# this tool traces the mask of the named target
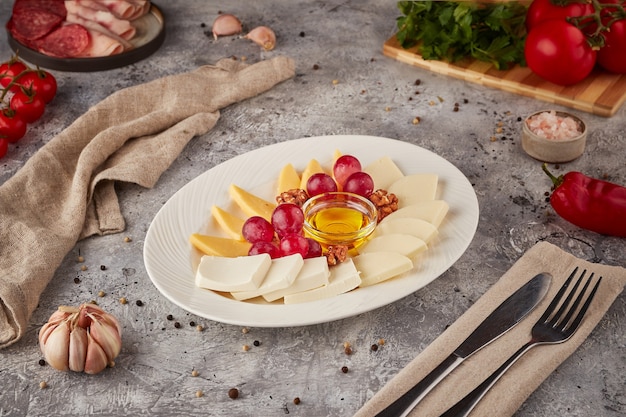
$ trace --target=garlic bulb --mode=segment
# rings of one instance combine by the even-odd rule
[[[47,323],[39,331],[39,341],[41,350],[47,363],[56,369],[65,371],[69,370],[91,374],[95,374],[114,364],[113,360],[117,357],[121,349],[121,328],[116,318],[94,304],[83,304],[78,307],[60,306],[56,312],[51,315]]]
[[[264,26],[259,26],[254,29],[247,34],[244,38],[248,39],[254,42],[262,47],[267,51],[274,49],[276,42],[276,37],[274,31],[268,27]]]
[[[212,27],[212,31],[214,39],[216,39],[220,36],[228,36],[238,34],[242,32],[242,24],[240,20],[235,16],[231,14],[220,14],[215,20]]]

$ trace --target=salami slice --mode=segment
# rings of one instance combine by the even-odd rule
[[[71,58],[79,56],[88,47],[90,39],[89,33],[83,26],[76,24],[69,24],[58,28],[37,43],[39,51],[47,55],[62,58]]]
[[[12,18],[12,33],[18,38],[32,41],[43,37],[60,25],[64,21],[64,17],[43,9],[31,7],[32,8],[22,7],[16,14],[14,11]]]
[[[44,10],[49,12],[60,16],[65,20],[66,13],[65,0],[16,0],[13,7],[13,13],[19,13],[25,9],[35,9]]]

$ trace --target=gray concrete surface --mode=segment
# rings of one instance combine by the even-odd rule
[[[55,72],[60,90],[41,121],[30,127],[27,137],[0,162],[0,183],[6,181],[44,144],[93,105],[116,90],[167,75],[187,71],[227,56],[245,57],[250,63],[284,53],[297,61],[297,76],[259,97],[225,108],[215,129],[192,141],[152,190],[122,183],[118,187],[122,208],[128,224],[124,234],[92,238],[79,242],[59,267],[31,321],[27,335],[16,344],[0,352],[0,416],[102,415],[325,416],[350,416],[476,300],[536,241],[547,240],[583,258],[612,265],[626,265],[626,239],[605,237],[578,229],[553,215],[544,195],[550,186],[538,163],[522,152],[519,136],[522,116],[554,105],[426,72],[382,56],[382,43],[392,35],[398,13],[394,2],[369,0],[269,1],[264,2],[187,0],[157,2],[166,15],[167,37],[162,47],[152,56],[128,67],[95,73]],[[432,284],[390,305],[357,316],[325,324],[291,328],[250,328],[246,335],[240,327],[214,322],[192,315],[170,303],[150,282],[142,258],[143,239],[155,214],[178,189],[199,174],[234,156],[266,145],[303,137],[338,134],[364,134],[403,140],[429,149],[453,163],[472,181],[482,210],[475,239],[460,260]],[[617,416],[626,414],[626,297],[621,295],[586,342],[541,385],[518,411],[515,417],[590,416]],[[95,376],[59,372],[39,364],[38,329],[57,306],[95,300],[119,317],[124,328],[124,345],[115,367]],[[624,106],[614,117],[605,118],[574,112],[585,119],[590,131],[586,152],[580,159],[562,166],[562,171],[578,170],[626,185],[626,110]],[[219,10],[237,14],[249,29],[263,23],[277,32],[278,44],[273,52],[261,52],[257,46],[240,38],[213,39],[206,34]],[[11,53],[4,31],[0,32],[0,59],[8,59]],[[10,14],[11,0],[1,0],[0,15],[4,24]],[[240,389],[241,398],[231,401],[226,393],[231,386]],[[368,348],[381,337],[388,342],[376,353]],[[355,354],[346,357],[342,344],[350,340]],[[192,321],[206,327],[201,334],[188,325]],[[498,123],[503,122],[503,133],[491,141]],[[86,272],[76,261],[79,253],[85,257]],[[117,302],[123,295],[131,302],[124,307]],[[344,364],[351,370],[345,375],[339,370]],[[415,116],[422,118],[418,126],[411,123]],[[46,381],[49,387],[41,390],[38,382]],[[453,111],[454,102],[460,102],[459,112]],[[251,345],[250,351],[242,352],[243,344]],[[205,394],[196,399],[197,389]]]

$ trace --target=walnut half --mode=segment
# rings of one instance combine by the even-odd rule
[[[382,189],[378,189],[373,193],[369,196],[369,200],[376,206],[378,215],[378,223],[384,218],[398,209],[398,199],[396,195],[392,193],[388,193],[387,191]]]
[[[290,203],[295,204],[300,207],[307,201],[309,197],[306,191],[302,189],[292,189],[280,193],[276,198],[277,204]]]
[[[344,245],[329,245],[327,250],[325,254],[329,266],[333,266],[345,261],[347,259],[348,247]]]

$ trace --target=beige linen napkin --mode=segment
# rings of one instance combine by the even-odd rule
[[[407,391],[454,351],[463,340],[507,297],[538,273],[545,272],[552,274],[553,278],[548,293],[538,306],[520,323],[500,338],[468,358],[426,396],[410,415],[424,417],[439,416],[483,381],[520,347],[530,339],[530,330],[576,265],[604,278],[580,328],[569,341],[558,345],[540,346],[532,349],[507,371],[500,381],[491,389],[473,411],[473,416],[512,416],[531,393],[585,340],[626,285],[626,268],[596,264],[581,260],[549,243],[541,242],[531,248],[470,308],[377,393],[356,413],[354,417],[367,417],[375,415]]]
[[[79,239],[95,234],[119,233],[125,226],[114,188],[114,181],[133,182],[145,187],[152,187],[192,137],[203,134],[212,128],[219,117],[219,109],[266,91],[275,85],[295,75],[294,61],[286,57],[277,57],[251,65],[232,59],[223,59],[214,66],[207,65],[191,72],[166,77],[118,91],[94,106],[37,152],[16,174],[0,187],[0,348],[10,345],[24,334],[31,314],[37,306],[39,297],[63,259]]]

